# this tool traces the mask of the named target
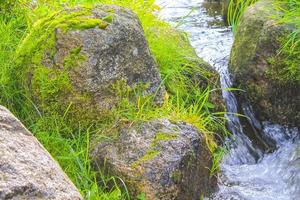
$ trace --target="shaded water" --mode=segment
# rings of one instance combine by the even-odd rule
[[[250,129],[245,129],[237,116],[233,114],[226,114],[229,120],[228,127],[234,136],[226,141],[229,151],[223,159],[221,165],[221,171],[218,177],[218,181],[219,191],[206,199],[223,200],[300,200],[300,140],[296,129],[290,129],[286,127],[266,122],[259,122],[255,117],[250,106],[238,102],[234,94],[226,89],[232,87],[232,80],[228,71],[228,61],[233,41],[233,35],[230,28],[227,28],[221,17],[221,4],[213,1],[208,2],[203,0],[156,0],[156,2],[162,9],[159,13],[160,17],[188,33],[190,37],[191,43],[199,56],[209,63],[220,73],[224,99],[229,113],[236,113],[241,112],[247,116]],[[271,153],[265,153],[270,143],[277,148]],[[257,143],[258,138],[260,143],[266,146],[264,148],[258,148]],[[249,132],[253,135],[260,135],[255,139],[249,137]]]

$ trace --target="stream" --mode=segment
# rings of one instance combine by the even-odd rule
[[[232,88],[232,79],[228,70],[228,62],[232,45],[234,40],[231,28],[226,26],[222,18],[221,13],[222,6],[219,2],[200,0],[156,0],[156,2],[161,8],[159,15],[162,19],[168,21],[174,26],[188,33],[192,45],[195,49],[198,55],[213,66],[220,74],[224,100],[227,108],[228,130],[232,133],[232,137],[226,139],[225,144],[228,150],[221,162],[221,169],[218,175],[218,188],[216,192],[205,199],[210,200],[300,200],[300,140],[297,128],[290,128],[276,124],[272,124],[268,122],[259,122],[253,113],[251,106],[238,101],[233,93],[225,88]],[[247,123],[250,128],[246,129],[238,116],[231,113],[241,113],[247,117]],[[266,148],[261,148],[257,143],[261,143]],[[255,139],[249,135],[258,135]],[[272,145],[272,150],[268,149]]]

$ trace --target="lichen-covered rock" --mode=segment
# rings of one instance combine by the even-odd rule
[[[166,119],[159,119],[136,125],[122,130],[119,137],[116,141],[111,141],[103,142],[97,145],[92,152],[92,158],[95,162],[97,166],[103,166],[108,170],[107,172],[120,177],[125,181],[130,191],[135,194],[139,194],[144,193],[148,199],[155,200],[170,200],[174,199],[183,200],[196,200],[200,199],[201,195],[207,194],[212,188],[214,181],[210,176],[210,169],[212,162],[211,154],[207,147],[204,137],[191,125],[184,123],[173,123]]]
[[[115,105],[118,101],[118,94],[120,88],[115,87],[121,83],[127,86],[143,88],[142,94],[147,95],[156,95],[156,101],[160,103],[163,99],[164,89],[157,66],[151,54],[140,23],[136,15],[128,9],[112,5],[96,5],[92,7],[79,7],[67,9],[53,14],[37,22],[29,35],[23,42],[18,51],[17,61],[20,66],[18,70],[23,72],[22,77],[33,95],[33,98],[42,109],[52,108],[63,107],[64,110],[70,103],[82,110],[92,110],[99,108],[98,110],[109,109]]]
[[[231,54],[230,63],[230,69],[235,79],[236,86],[246,92],[241,92],[240,97],[245,98],[252,104],[255,112],[261,121],[269,121],[276,123],[299,127],[300,123],[300,69],[299,65],[300,55],[287,56],[283,53],[278,55],[278,53],[282,46],[282,41],[290,34],[293,29],[293,25],[280,24],[273,19],[280,14],[272,5],[272,2],[268,0],[262,0],[249,7],[242,17],[236,35],[235,40]],[[288,70],[293,68],[292,72]]]
[[[73,200],[78,200],[83,199],[78,191],[59,166],[33,135],[22,125],[20,121],[13,116],[6,108],[0,106],[0,199],[38,199]]]

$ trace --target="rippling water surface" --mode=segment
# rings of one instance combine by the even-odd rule
[[[298,131],[299,130],[265,122],[258,122],[251,110],[251,106],[243,105],[244,114],[248,116],[250,124],[254,127],[259,128],[260,134],[265,141],[270,141],[276,146],[276,150],[271,153],[265,153],[254,145],[254,141],[249,138],[242,126],[238,117],[228,114],[228,128],[232,133],[233,137],[226,142],[229,147],[229,152],[224,158],[221,164],[221,171],[219,175],[218,182],[219,188],[217,192],[206,199],[223,200],[300,200],[300,141]],[[195,0],[157,0],[156,2],[162,9],[159,13],[160,17],[188,33],[193,47],[195,48],[198,55],[213,66],[220,73],[221,79],[221,84],[224,90],[223,95],[229,113],[238,113],[238,103],[233,93],[224,89],[231,87],[232,83],[228,69],[228,61],[233,41],[233,35],[230,28],[226,26],[221,17],[221,4],[213,1]]]
[[[219,66],[223,66],[223,62],[227,62],[230,51],[233,41],[233,36],[230,28],[226,27],[222,19],[221,14],[221,4],[217,3],[209,3],[202,0],[156,0],[157,4],[161,6],[162,9],[159,14],[164,20],[171,22],[175,26],[189,33],[190,38],[191,42],[199,56],[214,66],[219,69]]]

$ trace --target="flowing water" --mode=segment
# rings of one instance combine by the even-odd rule
[[[221,15],[221,4],[213,1],[195,0],[157,0],[156,2],[162,9],[158,14],[163,19],[169,22],[173,25],[185,31],[189,34],[191,43],[198,55],[213,66],[220,74],[223,91],[223,95],[227,108],[228,128],[232,134],[232,138],[228,138],[225,143],[228,147],[229,151],[224,157],[221,163],[221,170],[218,176],[218,191],[206,199],[222,200],[300,200],[300,141],[298,130],[266,122],[259,122],[255,117],[250,106],[238,101],[233,93],[225,88],[232,88],[232,79],[228,70],[228,63],[230,52],[233,42],[233,35],[230,28],[226,26]],[[242,113],[247,116],[247,123],[250,128],[246,129],[242,124],[240,118],[230,113]],[[271,147],[272,152],[268,151]],[[248,137],[251,135],[257,137]]]

